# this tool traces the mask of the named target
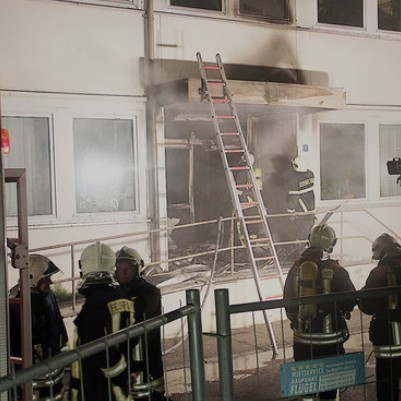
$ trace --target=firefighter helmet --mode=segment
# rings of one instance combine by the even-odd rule
[[[116,262],[123,260],[127,260],[132,262],[133,264],[138,266],[140,271],[144,266],[144,262],[139,253],[139,252],[132,248],[125,246],[120,249],[120,250],[116,252],[115,257],[116,255]]]
[[[372,259],[379,260],[380,260],[384,257],[388,250],[395,247],[400,247],[400,246],[394,237],[386,233],[382,233],[372,244]]]
[[[84,290],[89,286],[96,284],[109,284],[114,283],[115,279],[114,275],[115,269],[115,260],[116,262],[114,251],[108,246],[99,242],[97,242],[85,248],[81,255],[79,263],[81,271],[82,281],[79,288],[80,291]]]
[[[39,254],[32,254],[29,258],[30,285],[32,287],[36,287],[41,279],[52,276],[52,275],[61,271],[51,260],[44,256]]]
[[[302,156],[297,156],[293,161],[293,167],[295,171],[300,172],[306,172],[308,169],[307,163],[306,159]]]
[[[335,232],[330,226],[326,224],[321,224],[323,225],[318,225],[312,228],[309,237],[309,246],[315,248],[321,249],[330,253],[332,252],[337,240]]]

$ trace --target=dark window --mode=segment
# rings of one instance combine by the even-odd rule
[[[289,21],[289,15],[288,4],[287,0],[240,0],[240,13],[255,16],[261,17],[274,20],[280,20]]]
[[[318,22],[346,26],[363,27],[363,0],[318,0]]]
[[[400,17],[401,1],[399,0],[378,0],[378,28],[382,30],[394,31],[401,32],[401,15]]]
[[[222,0],[170,0],[170,4],[173,6],[177,6],[181,7],[192,8],[209,10],[218,11],[222,11]]]

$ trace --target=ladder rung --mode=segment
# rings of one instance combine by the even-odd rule
[[[221,132],[221,136],[239,136],[239,132]]]
[[[250,167],[248,166],[233,166],[235,167],[230,167],[230,170],[235,171],[239,171],[250,170]]]
[[[245,222],[247,225],[254,224],[259,224],[263,222],[263,220],[259,219],[261,220],[245,220]]]
[[[217,65],[207,65],[202,67],[204,68],[202,69],[209,70],[220,70],[221,68]]]
[[[216,98],[212,98],[213,103],[228,103],[230,102],[228,98],[227,97],[223,98],[220,97]]]
[[[243,149],[226,149],[225,152],[228,153],[243,153],[246,151]]]
[[[239,184],[235,186],[237,187],[235,188],[240,189],[248,189],[253,188],[253,184]]]
[[[254,258],[255,261],[263,261],[275,259],[274,258],[273,256],[267,256],[265,257]]]
[[[207,84],[209,85],[216,86],[223,86],[225,85],[224,81],[220,80],[207,80]]]
[[[219,119],[233,119],[236,117],[233,115],[216,115],[216,118]]]
[[[244,203],[240,203],[241,207],[245,207],[244,208],[248,207],[252,207],[257,205],[259,203],[257,202],[242,202]]]

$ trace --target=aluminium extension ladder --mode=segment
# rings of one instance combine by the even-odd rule
[[[196,53],[202,80],[203,95],[210,103],[211,115],[217,142],[221,155],[232,201],[240,224],[242,235],[247,251],[249,261],[251,265],[259,299],[264,301],[259,273],[259,269],[268,264],[275,267],[281,286],[284,287],[284,278],[274,245],[266,217],[266,211],[252,165],[250,156],[233,100],[228,88],[226,76],[220,55],[216,54],[216,63],[203,63],[200,53]],[[277,355],[277,346],[272,328],[265,309],[263,314],[271,342],[273,353]],[[246,199],[241,195],[247,193]]]

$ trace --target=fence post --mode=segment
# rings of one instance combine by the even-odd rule
[[[218,353],[218,359],[220,382],[220,393],[222,401],[234,401],[233,369],[232,352],[230,317],[229,308],[229,296],[228,289],[217,289],[215,293],[216,324]]]
[[[192,401],[205,401],[205,381],[204,364],[203,349],[202,332],[201,311],[199,290],[187,290],[186,293],[187,305],[193,305],[197,307],[197,312],[192,314],[188,315],[188,332],[189,342],[190,364],[192,391]]]

